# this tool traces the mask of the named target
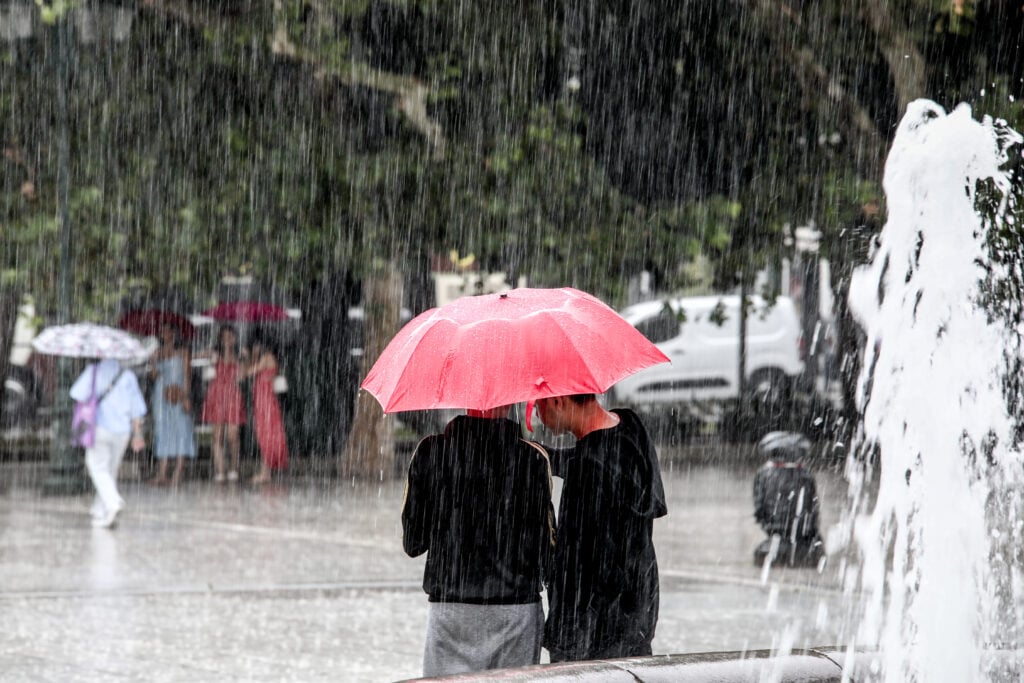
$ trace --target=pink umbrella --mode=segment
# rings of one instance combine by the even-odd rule
[[[203,314],[219,321],[238,322],[256,322],[279,321],[287,319],[288,315],[285,309],[270,303],[254,301],[231,301],[223,302],[208,310]]]
[[[132,310],[121,316],[117,326],[134,334],[145,336],[156,336],[164,325],[170,325],[178,331],[182,340],[187,342],[192,340],[195,334],[195,329],[193,325],[186,317],[173,312],[156,309]]]
[[[388,345],[361,385],[389,412],[449,408],[486,409],[545,397],[582,393],[603,393],[617,381],[646,367],[670,360],[629,323],[597,298],[575,289],[523,289],[498,294],[464,297],[445,306],[424,312],[405,325]]]

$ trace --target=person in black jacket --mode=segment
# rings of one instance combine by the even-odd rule
[[[775,431],[765,435],[757,445],[757,453],[768,460],[755,476],[753,490],[755,519],[768,536],[754,551],[754,566],[779,562],[792,566],[818,566],[825,556],[823,543],[818,529],[819,503],[814,476],[805,463],[811,453],[811,444],[804,435],[794,432]]]
[[[553,662],[650,655],[659,610],[659,583],[657,562],[652,536],[654,519],[668,514],[656,451],[641,421],[632,410],[605,410],[592,394],[546,398],[536,401],[540,418],[553,432],[571,432],[578,440],[573,448],[552,454],[556,474],[564,479],[558,515],[558,538],[548,583],[549,612],[545,628],[545,643]]]
[[[404,551],[412,557],[427,553],[423,587],[430,600],[424,660],[424,676],[437,676],[495,668],[522,666],[539,663],[544,619],[540,598],[544,569],[554,544],[550,465],[545,450],[522,439],[519,425],[507,418],[509,406],[488,411],[471,411],[450,421],[442,434],[428,437],[418,445],[410,465],[402,515]]]

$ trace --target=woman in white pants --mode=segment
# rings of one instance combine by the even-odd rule
[[[94,446],[86,449],[86,466],[91,480],[96,490],[96,497],[91,509],[94,526],[112,528],[125,504],[117,489],[117,476],[122,459],[129,442],[134,452],[139,452],[145,445],[142,431],[146,405],[134,373],[123,369],[117,360],[105,359],[87,367],[72,386],[70,394],[75,401],[86,401],[94,390],[102,398],[98,405]]]

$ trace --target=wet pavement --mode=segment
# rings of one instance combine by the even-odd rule
[[[192,480],[175,490],[152,488],[138,481],[121,482],[128,506],[116,530],[91,529],[87,511],[91,496],[43,497],[40,492],[46,466],[38,463],[0,464],[0,615],[0,672],[5,680],[71,681],[126,680],[191,681],[387,681],[419,675],[427,601],[420,588],[423,558],[409,559],[402,552],[399,513],[404,485],[401,480],[357,485],[301,476],[260,489]],[[752,552],[763,536],[752,520],[751,483],[759,462],[708,445],[662,453],[670,516],[655,523],[655,538],[662,578],[661,616],[654,646],[656,654],[827,645],[844,643],[844,606],[835,561],[821,575],[813,570],[774,570],[766,576],[752,564]],[[823,532],[838,519],[845,501],[845,484],[837,473],[818,470]]]

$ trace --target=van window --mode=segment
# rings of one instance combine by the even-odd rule
[[[738,315],[730,315],[724,318],[718,317],[701,328],[702,332],[710,337],[726,339],[731,338],[738,338],[739,332],[739,324]]]
[[[667,341],[679,335],[680,325],[677,316],[670,311],[664,311],[655,316],[642,321],[637,324],[637,329],[650,341],[655,344]]]

